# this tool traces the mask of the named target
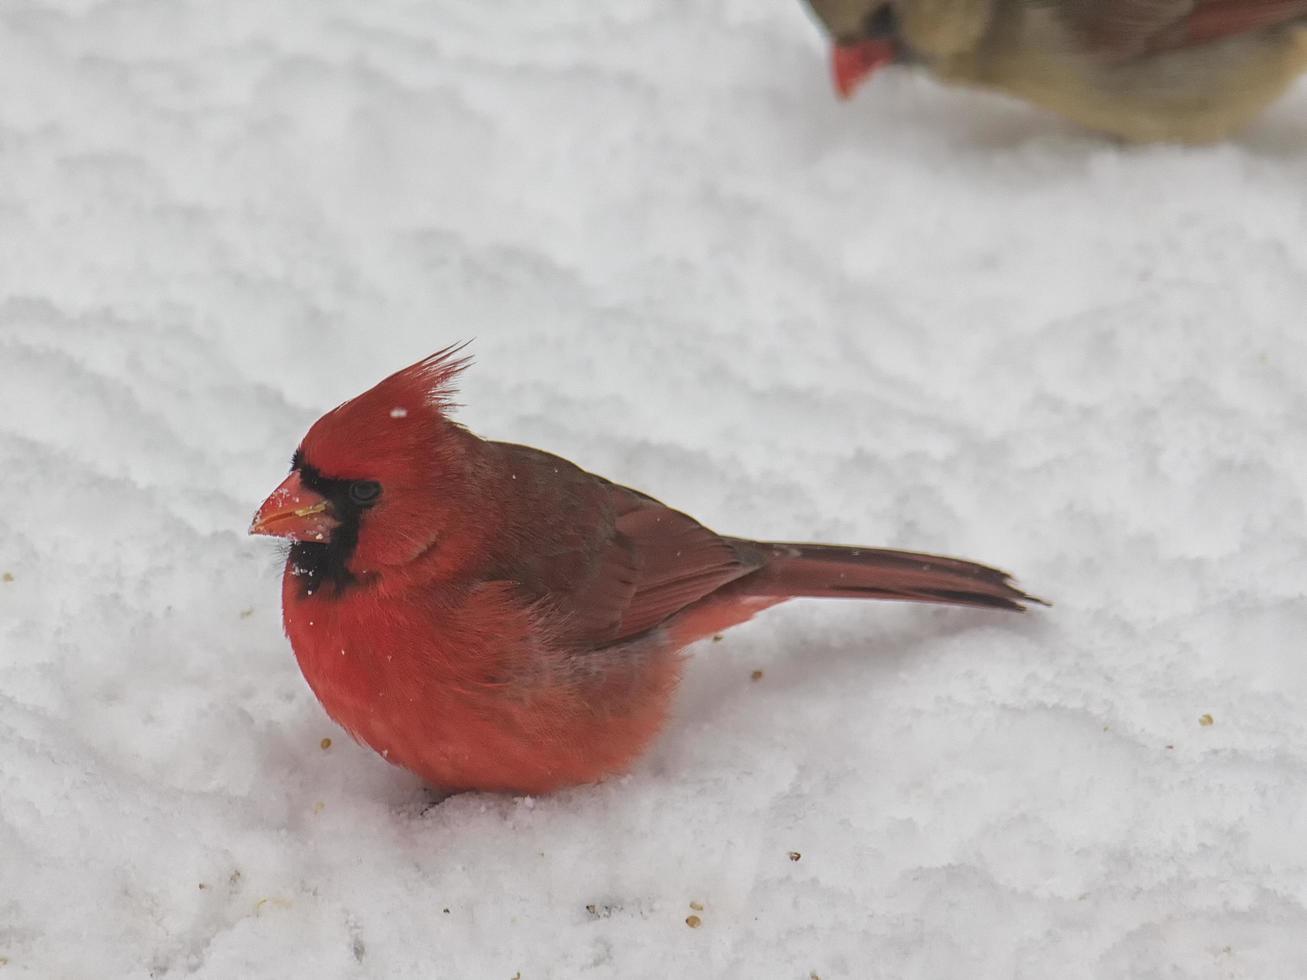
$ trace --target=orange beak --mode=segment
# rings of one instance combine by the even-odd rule
[[[839,96],[844,99],[851,97],[862,82],[876,70],[895,61],[897,54],[894,42],[886,37],[836,45],[832,52],[832,70],[835,88]]]
[[[327,500],[317,493],[304,486],[298,471],[292,471],[260,507],[249,529],[249,533],[283,537],[296,541],[325,542],[330,541],[331,533],[339,524]]]

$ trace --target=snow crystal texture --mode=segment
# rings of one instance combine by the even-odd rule
[[[1118,147],[1024,106],[891,73],[843,105],[829,94],[821,39],[796,0],[503,0],[226,0],[5,0],[0,14],[0,978],[258,977],[1299,978],[1307,973],[1307,90],[1300,86],[1236,142],[1202,149]],[[244,530],[308,425],[324,410],[433,349],[470,337],[477,362],[464,378],[461,418],[482,435],[536,444],[655,495],[726,533],[939,550],[1001,565],[1055,606],[1023,616],[873,603],[795,602],[696,650],[669,730],[627,777],[537,800],[466,794],[429,809],[418,781],[356,745],[327,719],[300,676],[279,625],[279,552]]]

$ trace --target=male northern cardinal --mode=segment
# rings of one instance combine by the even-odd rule
[[[768,543],[721,536],[653,498],[598,477],[561,458],[524,446],[483,440],[447,417],[452,381],[466,362],[451,347],[394,374],[318,419],[295,451],[290,474],[261,506],[249,531],[292,539],[283,581],[283,623],[304,676],[330,715],[360,741],[440,788],[542,793],[620,772],[645,748],[662,724],[681,672],[681,648],[794,596],[887,598],[1015,610],[1034,599],[1011,586],[1007,574],[968,561],[903,552],[822,545]]]
[[[833,66],[837,91],[847,97],[869,73],[891,62],[920,63],[943,81],[999,90],[1054,110],[1086,126],[1131,140],[1201,142],[1219,139],[1263,109],[1307,68],[1307,0],[889,0],[806,0],[834,41]]]

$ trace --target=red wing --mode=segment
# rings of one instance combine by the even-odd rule
[[[730,543],[684,514],[674,511],[655,501],[614,486],[613,494],[630,494],[631,508],[617,518],[616,525],[618,547],[610,551],[614,565],[621,564],[634,571],[634,588],[621,614],[614,640],[630,637],[654,626],[729,582],[753,570],[758,565],[745,562]]]
[[[1074,0],[1065,6],[1065,16],[1090,48],[1114,59],[1127,59],[1138,55],[1192,46],[1288,22],[1307,15],[1307,0]]]
[[[650,628],[761,564],[762,556],[725,539],[688,517],[643,494],[608,482],[560,458],[528,447],[498,444],[511,462],[516,493],[526,514],[523,533],[515,538],[512,549],[491,565],[490,577],[513,582],[518,593],[547,609],[557,635],[568,642],[597,647],[627,639]]]

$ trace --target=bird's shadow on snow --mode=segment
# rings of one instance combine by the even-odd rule
[[[943,144],[935,149],[963,153],[1025,150],[1030,147],[1053,147],[1073,152],[1084,152],[1114,144],[1110,138],[1095,134],[1051,112],[1002,94],[948,86],[924,77],[907,75],[888,80],[879,98],[830,110],[844,115],[824,119],[826,126],[838,133],[840,139],[866,144],[869,153],[881,154],[886,133],[898,133],[906,142]]]
[[[1281,112],[1277,112],[1257,121],[1243,133],[1237,141],[1252,155],[1262,158],[1290,161],[1301,164],[1307,157],[1307,123],[1299,118],[1292,118]]]

